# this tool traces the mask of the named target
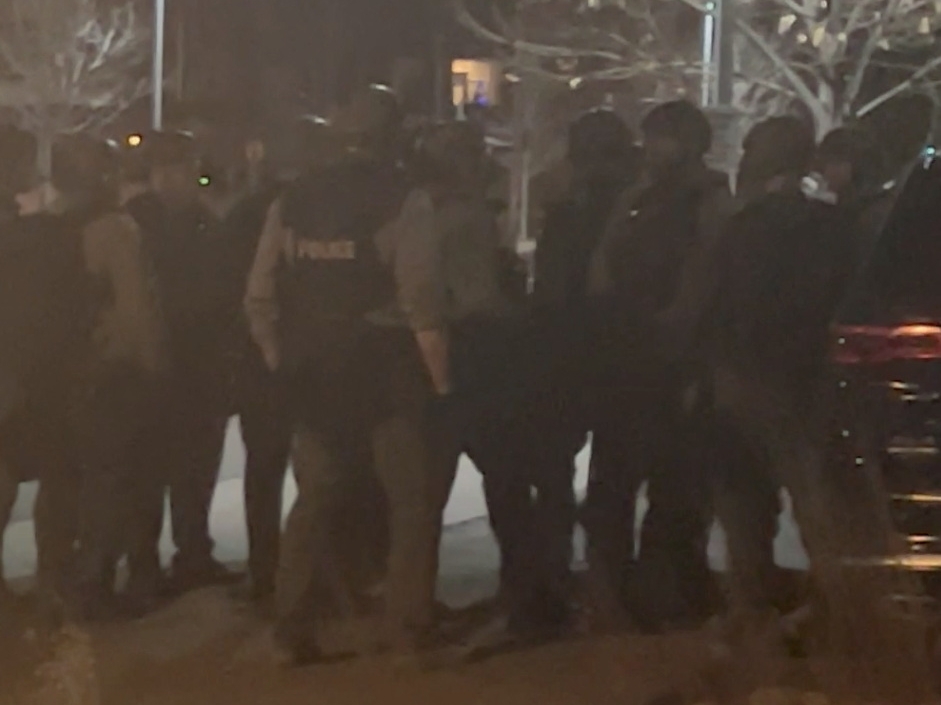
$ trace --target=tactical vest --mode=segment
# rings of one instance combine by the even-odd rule
[[[29,387],[32,380],[55,378],[64,366],[86,358],[91,352],[91,333],[100,311],[114,295],[109,284],[89,275],[85,266],[81,232],[89,219],[77,214],[66,216],[42,214],[16,219],[5,224],[0,235],[0,358],[7,369],[2,374],[17,380],[19,385]]]
[[[700,219],[702,204],[720,188],[726,188],[725,184],[717,180],[710,180],[704,183],[677,185],[670,183],[657,184],[644,191],[633,205],[626,235],[615,242],[610,253],[610,269],[617,293],[633,312],[643,317],[657,314],[670,305],[676,295],[685,264],[699,236]]]
[[[397,215],[404,198],[404,180],[398,170],[373,161],[359,160],[339,164],[311,172],[286,190],[282,204],[282,224],[292,232],[292,249],[279,287],[285,340],[302,340],[327,326],[361,319],[368,313],[388,305],[395,300],[395,284],[392,268],[383,263],[375,241],[377,232]]]

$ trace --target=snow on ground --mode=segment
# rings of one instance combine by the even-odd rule
[[[652,697],[696,681],[712,656],[707,635],[696,633],[651,637],[627,634],[611,637],[566,640],[509,654],[477,664],[463,664],[432,658],[425,666],[371,651],[379,625],[367,619],[326,627],[319,636],[332,649],[345,644],[367,648],[356,659],[299,670],[285,670],[273,663],[270,625],[227,596],[224,587],[194,592],[137,622],[95,626],[51,664],[61,676],[53,682],[31,678],[30,649],[21,642],[16,653],[27,667],[12,665],[9,658],[0,658],[0,705],[75,703],[94,705],[195,705],[322,704],[337,705],[440,703],[453,705],[519,705],[530,702],[551,705],[645,705]],[[440,597],[453,606],[466,605],[493,594],[497,583],[497,553],[484,519],[449,526],[443,534]],[[53,687],[59,679],[69,683],[69,692],[56,692],[46,699],[32,699],[37,686]],[[74,691],[74,684],[91,684],[86,690]]]
[[[712,657],[707,638],[698,633],[648,637],[628,635],[563,642],[508,655],[479,664],[420,671],[381,655],[369,655],[336,665],[287,672],[272,664],[270,627],[226,596],[224,588],[195,593],[138,622],[94,628],[78,666],[65,666],[89,676],[96,692],[93,699],[68,701],[106,705],[201,705],[208,702],[233,705],[329,703],[333,705],[444,703],[451,705],[515,705],[538,702],[547,705],[645,704],[654,696],[696,681]],[[498,576],[498,554],[487,525],[479,478],[472,465],[464,459],[446,517],[439,588],[442,599],[455,606],[467,605],[495,593]],[[229,435],[211,519],[218,557],[227,562],[243,563],[246,553],[241,477],[244,457],[236,424]],[[7,570],[18,577],[32,573],[36,564],[29,513],[31,491],[24,492],[15,523],[6,536]],[[0,658],[0,705],[25,705],[19,685],[30,690],[29,667],[24,670]],[[806,563],[792,520],[786,515],[777,542],[779,564],[798,568]],[[709,552],[717,568],[725,561],[721,532],[715,530]],[[588,451],[579,455],[578,487],[585,485]],[[376,625],[368,622],[358,628],[370,637],[376,633]],[[289,504],[297,489],[288,481],[284,494]],[[171,548],[165,532],[164,556]],[[57,697],[36,702],[66,702]]]
[[[228,435],[211,517],[211,531],[217,545],[216,556],[226,563],[243,563],[247,555],[247,543],[244,519],[243,484],[244,452],[237,423],[233,422]],[[27,486],[22,489],[14,516],[14,520],[5,537],[4,565],[7,577],[20,577],[30,575],[35,571],[36,559],[32,523],[30,519],[32,503],[35,496],[35,487]],[[485,516],[486,512],[479,475],[468,458],[463,458],[445,518],[446,525],[454,525]],[[807,562],[796,527],[788,510],[782,517],[781,528],[776,543],[777,560],[783,567],[805,569]],[[710,560],[719,569],[725,565],[724,541],[720,527],[715,527],[709,547]],[[578,458],[577,489],[583,490],[586,482],[589,453],[587,449]],[[285,487],[285,509],[289,508],[296,494],[296,486],[290,476]],[[166,559],[173,552],[166,527],[161,548]],[[641,498],[641,517],[645,501]]]

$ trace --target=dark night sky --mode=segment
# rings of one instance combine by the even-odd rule
[[[317,104],[345,94],[354,86],[370,81],[391,80],[389,73],[395,57],[411,57],[430,60],[435,26],[432,8],[446,6],[443,0],[167,0],[172,13],[174,4],[186,14],[188,79],[195,92],[217,94],[220,99],[239,92],[263,93],[273,89],[273,84],[297,86]]]

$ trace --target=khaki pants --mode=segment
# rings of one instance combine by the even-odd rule
[[[337,527],[348,506],[350,484],[356,481],[355,467],[363,444],[370,446],[377,473],[388,500],[391,539],[386,598],[388,637],[397,646],[428,628],[432,620],[436,577],[438,522],[431,493],[431,463],[426,439],[425,414],[430,389],[411,332],[375,329],[340,336],[303,366],[293,387],[301,397],[293,449],[293,464],[299,493],[282,538],[277,585],[278,632],[281,639],[308,638],[314,628],[320,600],[339,600],[341,609],[348,586],[342,584],[343,561],[338,555]]]
[[[831,422],[840,418],[834,400],[840,392],[836,379],[826,375],[802,385],[774,384],[765,376],[727,367],[715,371],[716,412],[724,414],[748,445],[759,453],[750,490],[721,493],[717,500],[717,514],[727,533],[732,571],[733,600],[751,602],[765,573],[773,534],[768,525],[771,506],[767,500],[770,486],[787,488],[792,497],[795,517],[810,558],[812,571],[821,588],[842,589],[845,576],[839,565],[844,557],[870,557],[889,553],[893,537],[887,502],[878,473],[869,468],[847,467],[832,460],[827,453],[828,435],[836,431]]]

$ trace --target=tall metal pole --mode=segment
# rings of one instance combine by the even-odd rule
[[[179,103],[183,102],[185,94],[186,67],[186,45],[185,24],[182,16],[180,16],[175,28],[176,48],[176,53],[175,60],[176,66],[175,87],[176,98]]]
[[[434,62],[434,88],[433,95],[435,120],[441,121],[445,120],[447,116],[453,112],[449,108],[451,107],[453,90],[446,93],[446,88],[450,87],[449,78],[451,74],[450,65],[446,66],[447,56],[445,52],[445,44],[443,35],[440,29],[435,33],[433,58]]]
[[[733,0],[710,0],[706,4],[703,22],[702,45],[702,55],[703,75],[701,89],[701,103],[703,107],[728,107],[732,100],[732,87],[734,74],[733,39],[734,33]]]
[[[715,62],[716,36],[716,21],[717,7],[716,0],[706,3],[703,21],[702,40],[702,54],[701,58],[702,66],[701,101],[701,106],[705,108],[713,106],[715,101],[715,93],[714,89],[716,69]]]
[[[733,45],[735,29],[734,22],[734,0],[716,0],[717,12],[716,24],[715,51],[716,99],[717,105],[728,108],[732,102],[732,97],[734,73],[734,50]]]
[[[155,0],[154,13],[153,57],[152,64],[152,126],[155,131],[163,128],[163,99],[164,55],[166,12],[165,0]]]

